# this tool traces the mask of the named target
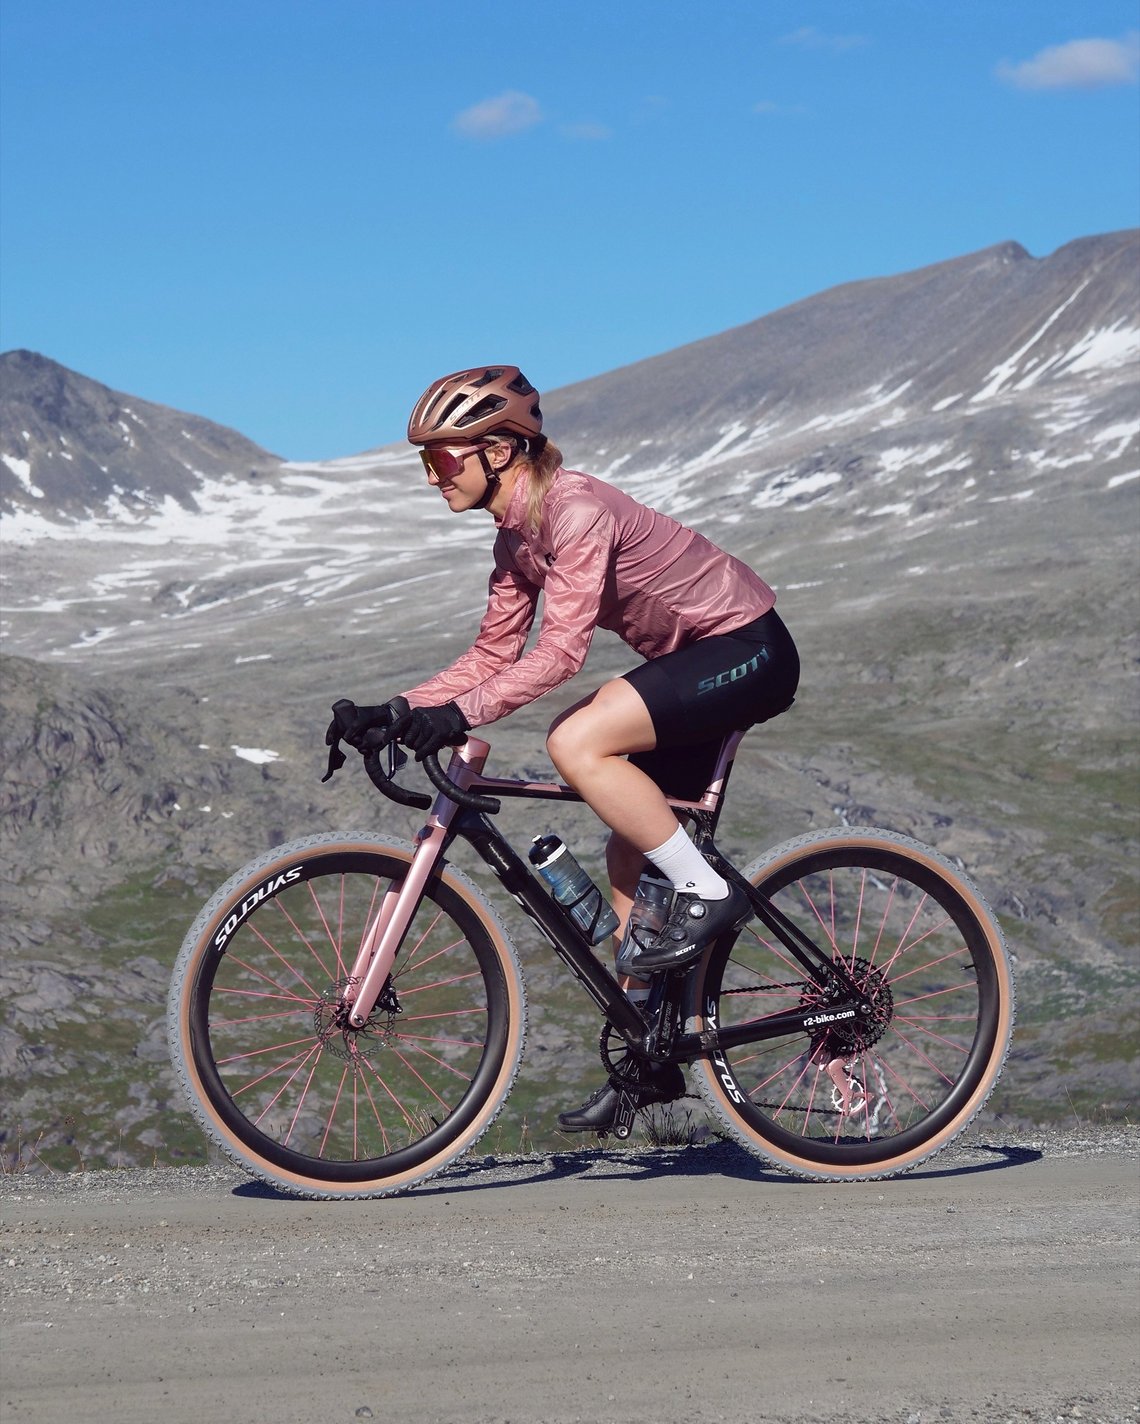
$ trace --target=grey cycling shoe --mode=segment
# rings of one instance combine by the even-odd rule
[[[619,1105],[619,1090],[608,1080],[579,1107],[560,1114],[557,1120],[559,1127],[565,1131],[606,1131],[613,1126]],[[665,1065],[648,1070],[646,1080],[633,1092],[634,1104],[637,1108],[674,1101],[685,1094],[685,1079],[681,1068],[676,1065]]]
[[[752,915],[752,904],[747,894],[735,884],[730,884],[728,896],[718,900],[705,899],[695,894],[677,891],[666,925],[652,941],[627,958],[625,972],[643,977],[647,974],[686,966],[698,959],[711,942],[724,933],[736,928]]]

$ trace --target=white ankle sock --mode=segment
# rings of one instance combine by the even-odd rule
[[[646,852],[647,856],[673,884],[675,889],[699,896],[704,899],[715,900],[725,898],[730,891],[727,882],[714,871],[696,848],[682,826],[678,825],[674,834],[659,848]]]

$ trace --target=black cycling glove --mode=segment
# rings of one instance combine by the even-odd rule
[[[439,706],[415,708],[411,710],[407,724],[400,734],[405,746],[415,751],[417,761],[421,761],[428,755],[436,753],[445,746],[462,744],[470,728],[467,720],[453,701]]]
[[[407,725],[411,710],[406,700],[400,696],[382,705],[355,707],[355,716],[345,722],[335,716],[327,729],[325,739],[326,745],[333,746],[338,739],[342,739],[358,750],[366,750],[365,735],[375,728],[385,733],[384,742],[399,737]]]

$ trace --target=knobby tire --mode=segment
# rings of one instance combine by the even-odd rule
[[[979,892],[951,862],[924,845],[892,832],[844,828],[806,835],[776,848],[748,866],[744,874],[836,961],[842,961],[877,1004],[878,1022],[864,1033],[841,1021],[706,1055],[697,1064],[701,1090],[713,1112],[746,1148],[784,1171],[816,1180],[872,1179],[909,1170],[949,1144],[980,1111],[998,1079],[1009,1045],[1014,1013],[1014,981],[1000,926]],[[689,1013],[700,1031],[799,1009],[823,1016],[829,1012],[828,1000],[785,947],[756,920],[716,943],[693,975]]]
[[[292,1194],[338,1198],[380,1196],[405,1189],[432,1176],[472,1146],[501,1109],[520,1062],[526,1019],[523,983],[515,951],[491,906],[468,878],[451,865],[433,875],[396,960],[389,987],[363,1030],[353,1032],[337,1015],[337,1003],[370,920],[387,892],[403,883],[414,847],[389,838],[317,836],[286,844],[252,862],[223,885],[203,909],[186,937],[176,963],[167,1013],[171,1056],[193,1113],[209,1138],[249,1173]]]

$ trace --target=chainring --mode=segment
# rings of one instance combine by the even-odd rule
[[[599,1053],[612,1085],[631,1093],[643,1085],[646,1064],[634,1054],[626,1041],[608,1019],[603,1025],[599,1041]]]

